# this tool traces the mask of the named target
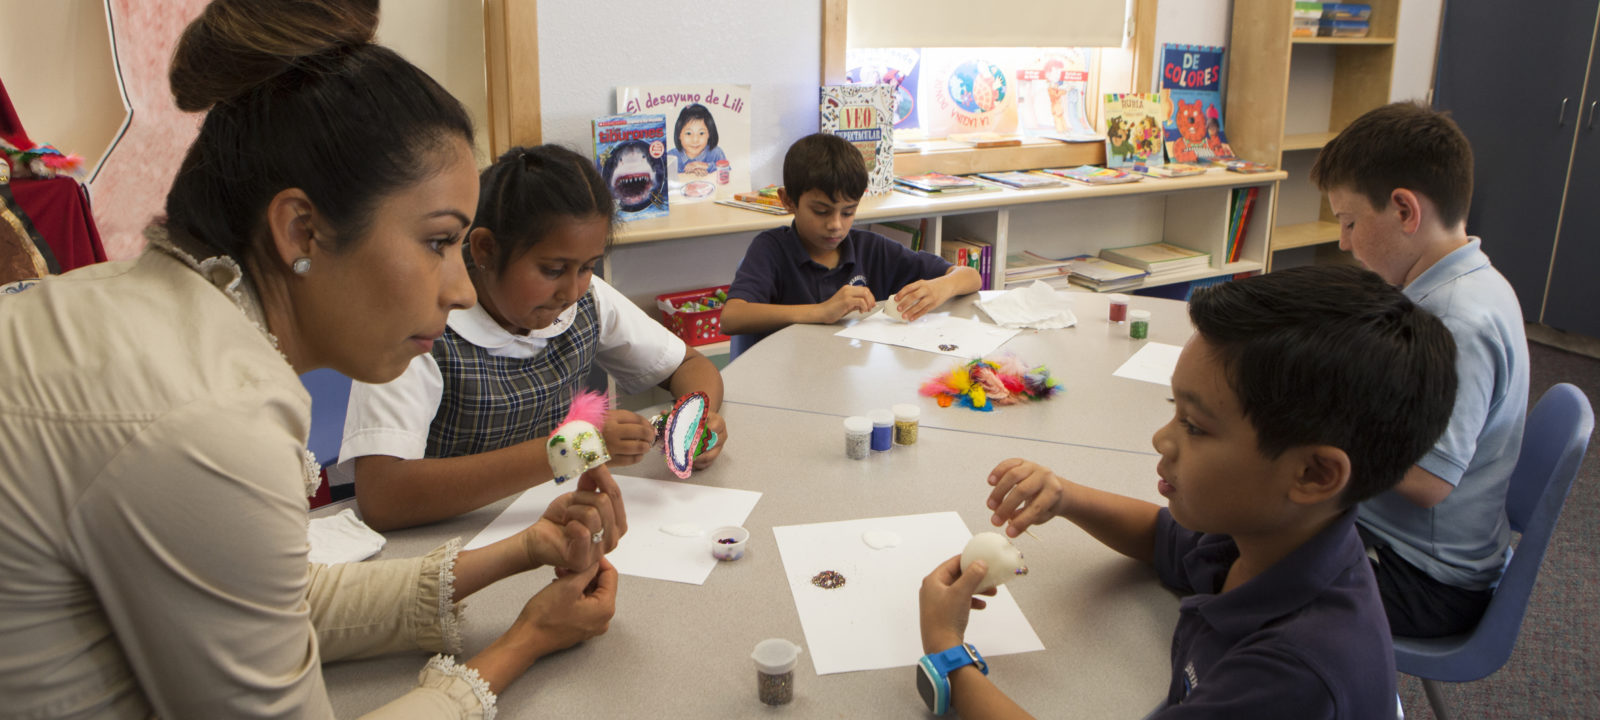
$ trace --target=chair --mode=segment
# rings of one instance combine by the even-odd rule
[[[744,352],[754,345],[761,337],[754,334],[737,334],[730,336],[729,362],[731,362]]]
[[[1398,671],[1421,678],[1434,715],[1441,720],[1449,718],[1438,682],[1469,682],[1483,678],[1501,668],[1513,652],[1535,580],[1555,526],[1587,448],[1594,425],[1593,411],[1585,395],[1572,384],[1559,383],[1548,390],[1529,413],[1518,459],[1509,482],[1505,507],[1511,528],[1522,534],[1482,619],[1471,632],[1442,638],[1393,638]]]
[[[312,397],[311,424],[307,446],[324,470],[323,482],[312,502],[312,508],[329,502],[329,491],[325,469],[336,463],[341,446],[343,430],[351,387],[351,379],[331,369],[317,369],[301,375],[300,380]]]

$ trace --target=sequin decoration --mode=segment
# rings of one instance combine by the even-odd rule
[[[958,349],[958,346],[954,344],[945,343],[938,345],[938,349],[945,352],[952,352]]]
[[[814,575],[811,581],[813,585],[823,589],[834,589],[846,585],[846,578],[841,574],[835,571],[827,570]]]

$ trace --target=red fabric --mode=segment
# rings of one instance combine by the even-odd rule
[[[39,233],[51,247],[63,273],[79,267],[105,261],[107,257],[91,212],[86,192],[76,180],[68,177],[44,179],[13,179],[10,188],[17,203],[28,216]]]
[[[0,136],[17,148],[28,149],[33,147],[33,143],[28,137],[2,82],[0,82]]]

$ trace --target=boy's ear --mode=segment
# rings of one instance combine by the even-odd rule
[[[1415,233],[1421,224],[1424,208],[1420,198],[1415,192],[1404,188],[1397,188],[1392,191],[1389,199],[1391,207],[1396,214],[1404,232],[1409,235]]]
[[[1351,474],[1351,465],[1349,457],[1342,449],[1329,445],[1316,445],[1300,449],[1298,472],[1290,489],[1290,500],[1302,505],[1312,505],[1338,499],[1348,485]]]
[[[475,267],[482,269],[494,268],[493,260],[498,252],[497,241],[494,234],[490,229],[483,227],[477,227],[472,230],[468,236],[469,250]]]
[[[795,214],[798,206],[794,198],[791,198],[785,188],[779,187],[778,194],[780,201],[783,205],[791,214]]]

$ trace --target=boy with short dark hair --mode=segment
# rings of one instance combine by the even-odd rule
[[[1468,140],[1446,115],[1409,103],[1396,103],[1365,113],[1325,146],[1311,170],[1312,180],[1324,191],[1341,226],[1340,246],[1441,319],[1452,333],[1458,349],[1456,368],[1460,384],[1450,425],[1433,449],[1420,459],[1396,488],[1363,504],[1357,522],[1369,551],[1394,635],[1433,638],[1465,632],[1475,626],[1485,610],[1502,571],[1511,535],[1504,507],[1509,478],[1518,458],[1528,400],[1529,366],[1523,320],[1515,292],[1464,228],[1472,193],[1472,151]]]
[[[992,522],[1014,537],[1031,525],[1062,515],[1120,553],[1153,564],[1163,583],[1185,594],[1172,647],[1172,673],[1167,697],[1153,718],[1392,718],[1396,703],[1394,651],[1375,580],[1354,525],[1356,504],[1393,486],[1437,438],[1449,420],[1455,385],[1453,341],[1442,323],[1375,274],[1352,267],[1303,267],[1232,282],[1197,292],[1189,307],[1196,333],[1182,351],[1172,378],[1176,416],[1156,432],[1158,491],[1168,499],[1168,508],[1065,481],[1040,465],[1014,458],[1000,463],[990,474]],[[920,595],[922,638],[930,658],[961,646],[973,592],[987,568],[979,561],[963,570],[955,556],[924,579]],[[965,719],[1027,716],[974,666],[961,666],[948,672],[948,696]]]
[[[851,311],[872,311],[878,299],[894,296],[898,310],[909,322],[927,313],[953,296],[978,291],[982,282],[974,268],[956,267],[934,255],[911,250],[879,234],[852,229],[855,214],[869,178],[860,151],[843,138],[819,132],[796,141],[785,155],[780,199],[795,218],[792,225],[763,232],[752,241],[731,286],[721,316],[721,329],[729,335],[748,334],[763,336],[794,323],[833,323]]]

